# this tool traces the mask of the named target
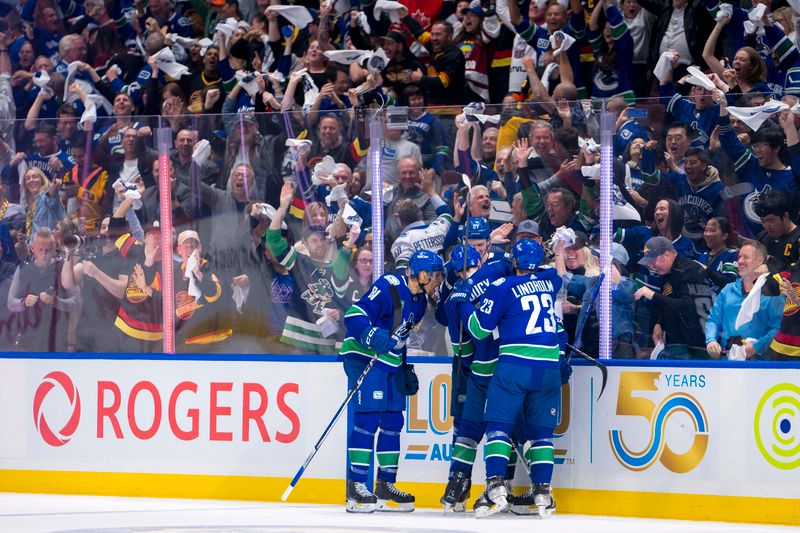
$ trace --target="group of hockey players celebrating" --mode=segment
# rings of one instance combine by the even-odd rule
[[[534,239],[518,239],[509,255],[489,253],[488,239],[468,238],[469,229],[479,230],[484,220],[475,216],[468,221],[462,245],[453,248],[447,262],[429,250],[416,251],[409,259],[407,274],[384,274],[346,313],[345,320],[348,335],[340,352],[351,388],[373,358],[378,359],[368,371],[352,404],[356,412],[348,441],[349,473],[346,508],[348,512],[414,511],[414,496],[395,487],[400,451],[400,432],[404,424],[405,395],[417,392],[405,359],[405,345],[409,332],[424,316],[428,298],[439,297],[434,311],[438,320],[446,324],[454,352],[451,412],[454,418],[454,445],[448,481],[441,502],[445,511],[465,511],[469,502],[473,467],[480,443],[485,435],[486,489],[472,505],[478,519],[505,511],[549,517],[556,508],[550,485],[554,463],[553,432],[559,419],[561,386],[572,372],[565,358],[566,335],[556,312],[556,299],[563,282],[555,267],[545,265],[545,249]],[[526,493],[514,497],[511,488],[519,448],[533,485]],[[374,493],[366,487],[377,430],[376,454],[378,469]]]

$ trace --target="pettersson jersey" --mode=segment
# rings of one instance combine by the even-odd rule
[[[407,276],[387,274],[377,280],[368,292],[349,308],[345,315],[344,322],[347,334],[339,354],[344,357],[361,357],[368,360],[374,356],[375,352],[361,344],[360,340],[365,328],[378,327],[398,336],[402,342],[394,349],[386,354],[380,354],[375,364],[390,372],[395,372],[402,363],[402,357],[405,352],[405,341],[413,327],[421,321],[427,306],[427,300],[424,293],[413,295],[409,289]],[[394,313],[395,307],[390,286],[396,288],[402,307],[401,321],[399,325],[394,324]]]
[[[555,311],[556,296],[562,285],[562,280],[554,268],[547,268],[530,275],[501,278],[491,283],[476,309],[466,317],[469,331],[475,338],[482,339],[488,337],[496,327],[499,331],[499,353],[500,361],[529,366],[557,366],[559,362],[559,352],[558,323]],[[469,307],[462,306],[462,313]]]

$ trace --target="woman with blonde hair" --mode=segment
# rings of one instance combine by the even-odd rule
[[[61,179],[57,178],[52,183],[42,170],[33,166],[24,173],[24,190],[23,195],[27,209],[24,232],[30,242],[39,229],[44,227],[53,230],[58,222],[66,217],[66,211],[59,197],[58,192],[61,186]]]

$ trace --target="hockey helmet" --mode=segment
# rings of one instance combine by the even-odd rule
[[[513,247],[512,254],[516,262],[516,268],[523,270],[534,270],[540,266],[544,258],[544,251],[542,247],[537,241],[530,239],[524,239],[517,242]]]
[[[470,217],[467,222],[467,227],[462,227],[462,238],[475,239],[490,239],[491,233],[491,229],[487,220],[483,217]]]
[[[450,261],[452,269],[456,272],[458,272],[468,268],[480,266],[480,262],[481,258],[479,253],[476,248],[470,245],[458,246],[453,249],[451,253]]]
[[[419,250],[410,257],[408,265],[412,275],[416,277],[423,271],[431,273],[436,272],[440,272],[444,270],[444,264],[442,259],[436,254],[428,250]]]

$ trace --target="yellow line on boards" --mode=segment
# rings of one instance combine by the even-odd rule
[[[0,492],[171,498],[265,501],[274,502],[278,500],[291,479],[274,477],[98,472],[18,470],[0,470]],[[800,507],[795,499],[763,498],[744,496],[730,496],[555,488],[555,496],[559,513],[693,520],[763,523],[795,525],[800,523]],[[345,480],[335,479],[303,478],[292,493],[290,501],[296,503],[344,504]],[[401,482],[397,485],[415,495],[418,507],[440,508],[439,499],[444,489],[444,483]],[[474,485],[471,492],[473,501],[482,491],[484,486]]]

